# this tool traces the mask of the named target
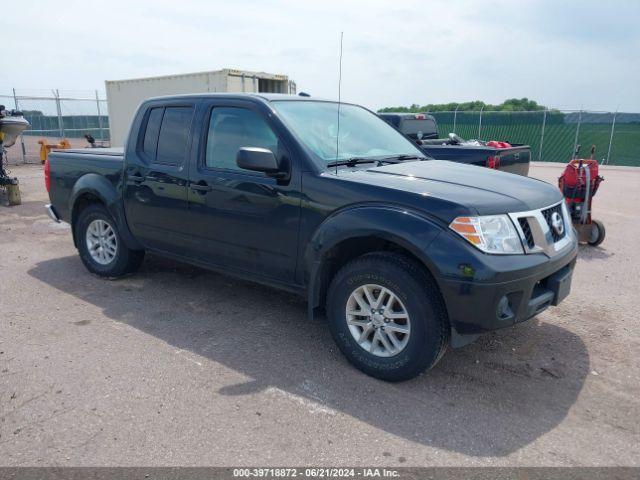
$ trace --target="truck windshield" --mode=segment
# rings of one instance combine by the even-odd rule
[[[327,163],[355,158],[368,158],[372,159],[403,155],[410,156],[425,157],[423,153],[397,131],[377,116],[361,107],[349,104],[340,104],[339,129],[338,125],[338,103],[319,101],[272,101],[273,105],[283,119],[305,145],[323,161]]]

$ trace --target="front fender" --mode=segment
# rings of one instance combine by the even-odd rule
[[[320,307],[326,255],[337,245],[346,240],[363,237],[373,237],[392,242],[409,251],[423,263],[434,276],[438,275],[437,268],[429,256],[429,246],[443,229],[436,220],[423,214],[400,206],[367,204],[349,207],[333,213],[317,228],[307,245],[303,259],[305,270],[305,282],[308,287],[308,302],[310,317],[315,309]]]
[[[75,227],[77,213],[75,207],[79,199],[84,195],[89,194],[99,199],[104,205],[115,221],[122,238],[128,247],[134,249],[141,249],[142,247],[129,230],[124,214],[121,196],[112,183],[106,177],[94,173],[90,173],[80,177],[73,187],[69,199],[70,222],[72,226],[73,239],[76,246]]]

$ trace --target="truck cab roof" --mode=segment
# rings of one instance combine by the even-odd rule
[[[386,121],[397,127],[404,120],[430,120],[435,122],[435,118],[431,115],[427,113],[417,113],[395,112],[382,112],[377,114]]]
[[[413,140],[420,138],[434,138],[438,136],[437,124],[434,117],[426,113],[385,112],[383,113],[378,113],[378,116],[407,136]]]
[[[422,116],[430,118],[434,118],[433,116],[425,112],[382,112],[378,115],[389,117],[394,117],[406,119],[416,118],[416,116]]]
[[[166,95],[148,98],[145,102],[162,100],[163,101],[177,100],[191,98],[214,98],[243,99],[264,101],[268,102],[275,101],[313,101],[338,102],[333,100],[321,98],[302,96],[289,94],[269,93],[213,93],[206,92],[202,93]],[[340,102],[343,103],[350,103],[348,102]]]

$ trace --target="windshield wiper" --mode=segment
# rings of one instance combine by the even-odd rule
[[[379,166],[384,163],[397,163],[401,161],[414,159],[419,160],[427,159],[427,157],[409,154],[398,154],[400,155],[395,155],[379,158],[354,157],[344,160],[328,163],[326,167],[347,166],[353,166],[366,163],[375,163]]]
[[[377,159],[357,157],[353,157],[348,159],[329,163],[328,162],[327,167],[344,166],[354,166],[358,164],[367,163],[375,163],[379,161]]]
[[[394,155],[385,157],[379,160],[384,161],[395,160],[399,161],[410,160],[422,160],[427,158],[425,156],[421,156],[410,154],[400,154],[398,155]]]

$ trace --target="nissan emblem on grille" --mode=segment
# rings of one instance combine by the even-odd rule
[[[552,213],[551,218],[551,223],[552,227],[557,235],[561,237],[564,232],[564,223],[562,218],[560,214],[556,211]]]

